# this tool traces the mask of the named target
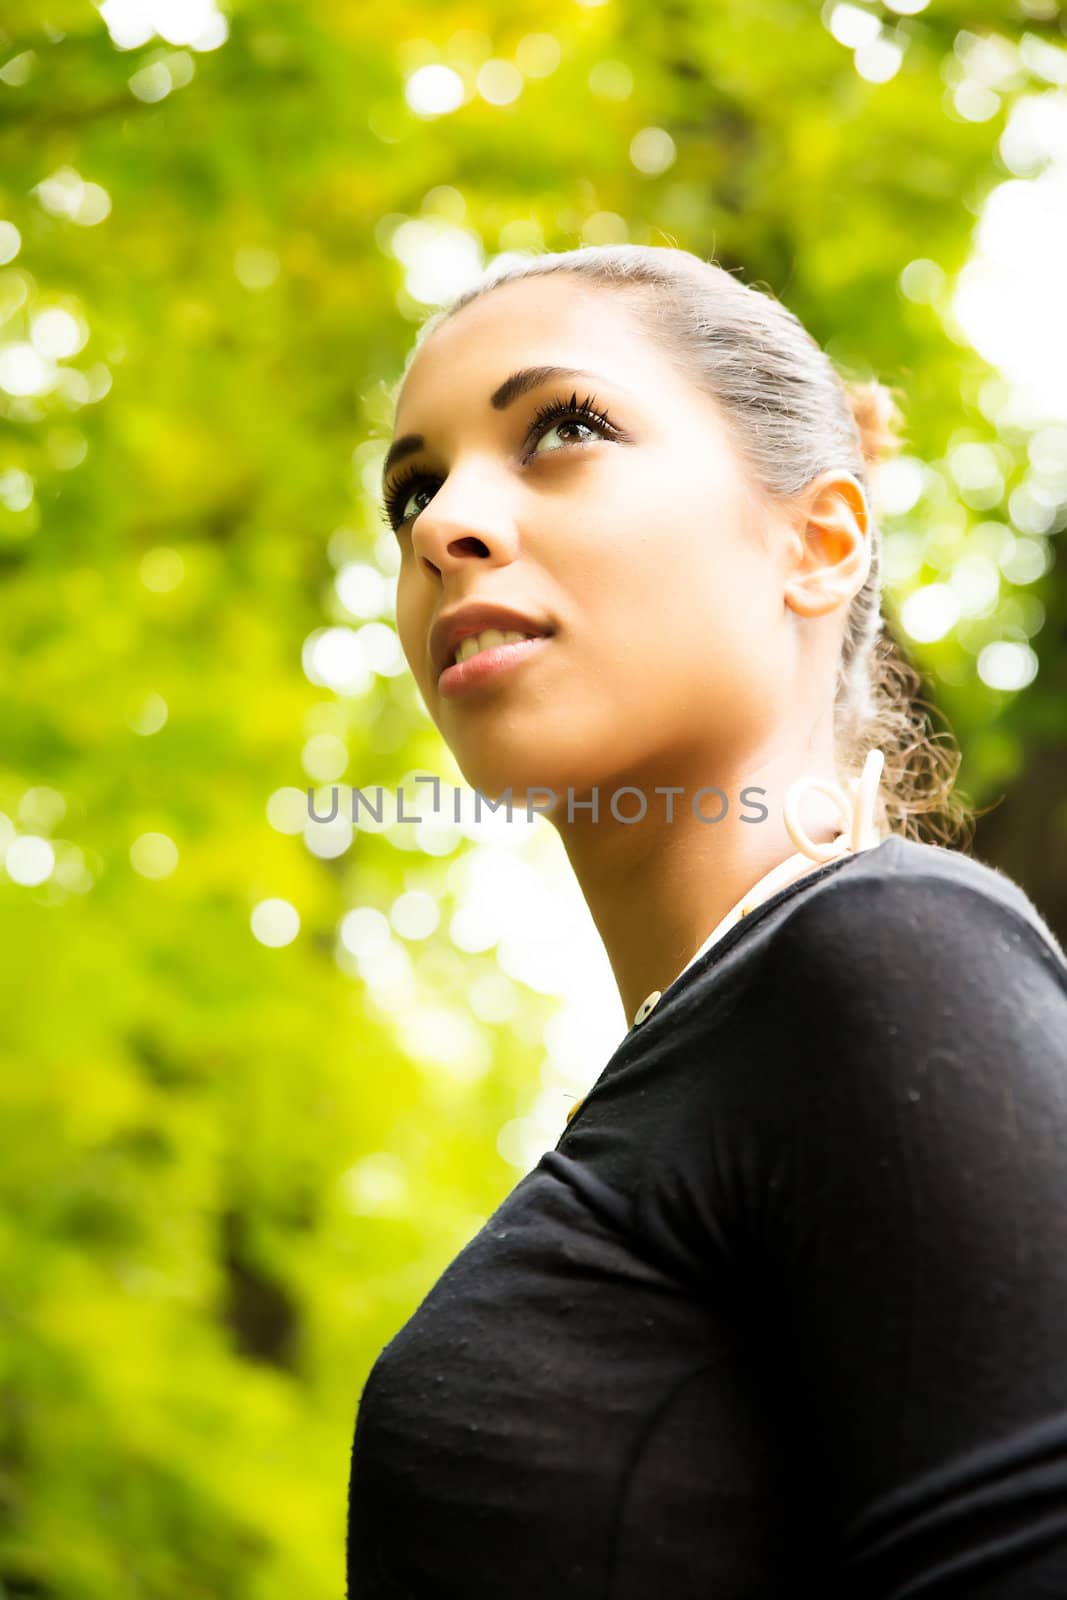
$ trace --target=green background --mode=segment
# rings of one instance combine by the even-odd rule
[[[909,452],[926,466],[922,499],[883,528],[927,541],[913,574],[886,592],[892,614],[918,585],[945,579],[1034,472],[1029,431],[998,424],[1004,385],[962,336],[949,306],[986,195],[1010,176],[997,142],[1019,96],[1055,92],[1066,27],[1056,4],[933,4],[912,17],[866,5],[904,57],[888,82],[867,81],[818,8],[792,0],[526,4],[235,3],[214,49],[159,35],[120,49],[93,6],[51,0],[0,5],[0,215],[18,230],[19,248],[0,269],[0,371],[26,371],[43,311],[65,309],[84,336],[50,389],[0,395],[0,805],[7,831],[51,840],[56,869],[41,883],[0,880],[0,1595],[68,1600],[335,1600],[343,1591],[344,1504],[352,1419],[369,1363],[519,1175],[497,1137],[532,1102],[553,998],[523,986],[514,1016],[474,1021],[487,1070],[469,1080],[427,1068],[337,941],[352,907],[390,908],[402,891],[431,892],[447,911],[466,837],[435,855],[397,827],[368,832],[328,859],[267,818],[270,796],[308,783],[301,752],[312,737],[344,743],[343,785],[454,771],[405,674],[388,667],[353,694],[308,679],[305,642],[320,628],[366,626],[346,611],[333,581],[347,563],[390,564],[371,484],[389,426],[388,394],[429,305],[416,298],[394,246],[416,218],[481,255],[611,242],[678,243],[774,290],[843,366],[904,390]],[[1067,593],[1055,556],[1067,509],[1062,473],[1044,577],[1001,587],[994,606],[913,654],[965,752],[960,783],[983,817],[974,851],[1022,881],[1061,938],[1067,933],[1065,764]],[[419,1008],[469,1017],[470,985],[499,971],[494,949],[457,952],[445,920],[409,947]],[[988,688],[975,667],[980,649],[996,638],[1027,639],[1041,670],[1019,694]],[[977,122],[956,107],[976,39],[1002,41],[994,110]],[[458,73],[465,104],[439,116],[411,110],[404,83],[434,61]],[[968,441],[992,448],[1002,479],[997,500],[955,481],[949,454]],[[277,949],[252,936],[252,908],[274,897],[299,908],[299,936]],[[155,833],[177,846],[176,870],[147,877],[130,847]],[[662,171],[647,168],[645,129],[668,133],[674,156]],[[917,258],[940,266],[921,298],[903,271]]]

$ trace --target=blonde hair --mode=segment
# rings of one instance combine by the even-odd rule
[[[847,468],[863,487],[870,509],[872,484],[882,460],[901,448],[903,416],[895,392],[876,379],[856,380],[843,376],[795,315],[771,294],[744,284],[718,264],[676,247],[611,245],[531,256],[488,275],[422,324],[411,358],[441,323],[500,284],[563,272],[624,295],[635,317],[689,380],[715,399],[730,434],[758,489],[771,500],[790,499],[827,468]],[[961,756],[951,732],[932,734],[928,715],[936,709],[918,696],[922,680],[882,613],[882,539],[872,511],[870,516],[871,558],[868,577],[849,605],[835,692],[836,761],[844,776],[857,776],[869,748],[880,747],[885,755],[878,820],[882,829],[934,843],[970,848],[974,814],[953,791]]]

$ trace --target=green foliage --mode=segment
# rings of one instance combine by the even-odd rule
[[[18,228],[22,246],[0,270],[0,345],[34,349],[35,317],[65,309],[86,335],[52,388],[0,395],[1,814],[53,844],[57,870],[37,885],[0,877],[0,1595],[68,1600],[326,1600],[342,1591],[345,1476],[354,1410],[370,1361],[516,1178],[496,1135],[531,1104],[550,1004],[529,990],[511,1023],[477,1023],[487,1070],[463,1077],[428,1061],[337,946],[344,913],[426,887],[450,905],[449,869],[467,846],[432,858],[388,828],[327,859],[267,821],[270,795],[305,785],[304,742],[328,734],[347,746],[346,786],[449,769],[405,674],[380,673],[367,694],[338,694],[305,676],[301,651],[314,629],[351,622],[332,585],[338,565],[389,561],[359,448],[388,429],[382,401],[427,307],[412,299],[390,245],[397,224],[414,217],[469,229],[486,251],[620,240],[680,244],[772,287],[843,365],[904,387],[912,451],[933,468],[935,524],[958,537],[1005,511],[969,505],[944,467],[945,452],[964,439],[995,444],[1005,464],[1005,499],[1025,471],[1027,438],[988,415],[987,368],[953,331],[946,297],[921,305],[901,295],[900,271],[917,256],[959,270],[983,196],[1007,174],[995,148],[1004,117],[968,122],[947,103],[962,32],[1062,39],[1060,20],[979,0],[883,20],[906,52],[891,82],[866,82],[813,7],[799,3],[464,5],[235,4],[226,41],[205,50],[156,38],[119,50],[96,10],[78,0],[9,1],[0,20],[0,216]],[[1021,768],[1024,736],[1063,737],[1051,660],[1063,637],[1063,591],[1039,584],[1049,623],[1029,633],[1047,669],[1017,702],[975,676],[981,630],[955,632],[919,655],[964,744],[969,793],[980,802]],[[418,1004],[465,1015],[471,981],[498,968],[492,953],[458,956],[443,926],[412,950]],[[461,73],[470,97],[455,113],[423,118],[405,105],[404,76],[437,59]],[[493,105],[473,91],[485,59],[537,61],[537,34],[559,42],[558,66],[528,72],[517,100]],[[300,908],[300,937],[274,949],[251,935],[252,908],[275,896]],[[676,159],[655,175],[633,165],[630,142],[649,126],[670,133]],[[130,857],[134,841],[156,833],[177,845],[177,870],[151,878]],[[941,571],[932,546],[912,583]]]

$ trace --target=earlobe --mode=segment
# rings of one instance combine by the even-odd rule
[[[846,583],[840,574],[832,578],[824,572],[804,579],[790,581],[783,592],[786,602],[797,614],[807,617],[815,617],[824,615],[848,603],[862,586],[862,582],[857,583],[854,578]]]

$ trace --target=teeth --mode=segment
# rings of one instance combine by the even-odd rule
[[[482,650],[536,636],[513,630],[503,631],[490,627],[479,634],[466,637],[455,651],[454,659],[457,664],[468,659]]]

